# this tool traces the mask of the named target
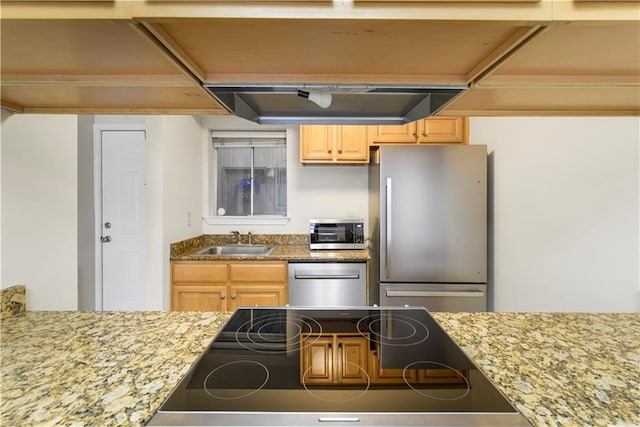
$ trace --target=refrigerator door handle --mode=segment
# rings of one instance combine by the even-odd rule
[[[385,270],[386,278],[389,279],[391,278],[391,261],[392,229],[392,181],[391,177],[386,177],[385,196],[386,197],[385,212],[386,221],[385,226],[386,245],[385,262]]]
[[[391,290],[386,290],[386,296],[389,297],[484,297],[485,292],[480,290],[476,291],[413,291]]]

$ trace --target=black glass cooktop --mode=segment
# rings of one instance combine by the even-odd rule
[[[473,425],[469,420],[484,414],[493,425],[530,425],[468,358],[424,308],[372,308],[350,309],[242,308],[236,311],[160,409],[151,424],[181,425],[183,416],[191,416],[189,424],[241,425],[252,421],[260,425],[303,425],[328,422],[332,425],[365,425],[393,421],[390,425],[426,424],[430,418],[424,416],[460,418],[462,425]],[[408,420],[408,424],[401,424],[398,417]]]

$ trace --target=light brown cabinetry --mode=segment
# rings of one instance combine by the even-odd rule
[[[300,381],[306,385],[353,384],[401,384],[405,383],[418,384],[464,384],[468,375],[468,370],[459,373],[451,369],[440,368],[430,369],[422,368],[416,369],[390,368],[383,368],[377,350],[370,349],[369,337],[359,333],[347,334],[330,334],[309,334],[302,336],[300,344]]]
[[[468,370],[464,370],[460,372],[455,371],[451,369],[441,368],[434,369],[417,369],[417,383],[424,384],[465,384],[466,382],[465,378],[469,378]]]
[[[208,261],[173,261],[172,266],[171,310],[178,311],[232,311],[241,306],[281,306],[286,304],[287,298],[287,264],[283,262],[262,261],[258,262],[249,261],[243,262]]]
[[[346,334],[334,334],[316,335],[310,334],[304,336],[301,341],[300,364],[301,370],[300,374],[301,382],[308,385],[347,384],[366,384],[368,380],[368,339],[359,334],[350,335]]]
[[[227,307],[226,303],[228,270],[226,263],[214,263],[202,261],[191,261],[187,262],[172,262],[171,310],[178,311],[226,311]]]
[[[300,161],[303,163],[369,163],[369,148],[367,138],[367,126],[349,125],[302,125],[300,128]]]
[[[405,382],[404,375],[406,375],[410,382],[415,382],[416,378],[416,374],[415,370],[409,370],[405,373],[403,368],[383,368],[380,362],[378,355],[376,351],[371,351],[369,354],[369,364],[371,380],[372,383],[385,384],[401,384]]]
[[[402,125],[390,125],[368,126],[368,141],[370,145],[389,144],[417,144],[440,143],[468,143],[468,119],[465,117],[433,117]]]
[[[286,304],[287,294],[286,283],[287,285],[287,264],[283,262],[248,262],[244,263],[229,263],[229,293],[230,297],[229,306],[229,310],[234,310],[239,306],[282,306]]]

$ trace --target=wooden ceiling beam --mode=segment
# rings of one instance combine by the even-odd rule
[[[617,87],[636,87],[640,88],[640,76],[636,75],[501,75],[497,76],[489,76],[474,86],[480,88],[502,88],[529,87]]]
[[[85,114],[116,115],[213,115],[230,115],[224,110],[214,108],[210,109],[196,108],[172,108],[152,107],[128,108],[116,107],[112,108],[83,106],[85,107],[27,107],[22,109],[19,113],[34,114],[76,114],[80,115]],[[3,100],[2,104],[3,108],[5,103]]]
[[[545,109],[533,108],[529,109],[525,108],[519,109],[510,108],[508,109],[448,109],[439,113],[438,115],[447,116],[480,117],[512,117],[516,116],[523,117],[575,116],[609,117],[612,116],[636,116],[640,115],[639,110],[630,109],[626,110],[622,109],[601,110],[595,109],[579,109],[575,108],[567,109]]]
[[[26,1],[2,1],[0,5],[3,20],[8,19],[44,19],[48,20],[69,19],[127,20],[132,18],[132,1],[126,0],[59,1]]]
[[[165,54],[170,60],[180,65],[180,67],[185,68],[200,82],[205,81],[206,73],[172,37],[164,30],[160,24],[141,21],[140,25],[147,31],[139,32],[154,44],[162,46]]]
[[[1,100],[0,103],[1,107],[15,113],[24,113],[24,107],[20,105],[4,100]]]
[[[205,82],[232,83],[289,83],[328,84],[332,83],[351,84],[379,84],[400,85],[404,84],[419,85],[433,84],[448,85],[460,85],[464,80],[465,75],[446,74],[448,75],[439,75],[389,74],[263,74],[241,73],[206,73]]]
[[[180,74],[172,74],[128,75],[120,74],[116,75],[110,74],[105,75],[97,74],[2,74],[0,83],[4,86],[55,86],[59,85],[66,86],[126,86],[130,87],[145,86],[193,87],[199,85],[184,76]]]
[[[536,25],[532,27],[521,28],[516,31],[482,61],[467,74],[467,82],[471,84],[476,84],[481,83],[483,79],[492,74],[496,70],[516,52],[525,46],[538,36],[546,31],[549,27],[540,25]]]

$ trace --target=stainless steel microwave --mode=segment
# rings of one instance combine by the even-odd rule
[[[364,226],[364,221],[361,219],[310,219],[310,249],[339,249],[365,249]]]

